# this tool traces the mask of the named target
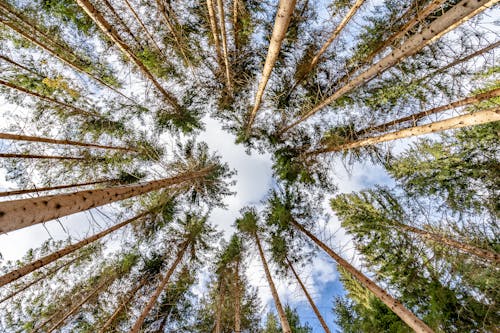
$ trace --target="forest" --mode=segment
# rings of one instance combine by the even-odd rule
[[[19,255],[14,259],[0,253],[0,332],[159,332],[213,333],[408,332],[499,332],[500,323],[500,9],[495,0],[0,0],[0,246],[30,230],[37,241],[26,253],[11,242],[8,251]],[[237,186],[243,172],[234,167],[234,158],[222,153],[227,148],[242,149],[248,161],[263,160],[270,164],[267,187],[249,188],[259,200],[248,200]],[[312,272],[322,268],[337,284],[317,285]],[[340,178],[358,172],[362,180],[352,187]],[[257,167],[246,177],[256,185],[263,176]],[[232,210],[231,220],[221,220],[218,212]],[[51,237],[56,227],[65,237]],[[228,200],[239,200],[237,209]]]

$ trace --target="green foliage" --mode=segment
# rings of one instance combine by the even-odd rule
[[[53,15],[61,20],[66,23],[70,22],[75,25],[77,29],[85,34],[89,35],[95,31],[95,26],[91,18],[85,14],[82,10],[74,1],[68,0],[40,0],[40,5],[42,9]]]

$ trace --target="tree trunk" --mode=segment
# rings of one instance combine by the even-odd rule
[[[81,256],[78,256],[68,261],[62,265],[55,268],[44,274],[20,288],[17,289],[11,293],[0,299],[0,304],[9,299],[15,296],[21,292],[27,289],[40,281],[53,274],[54,274],[61,269],[71,264],[77,260],[81,258]]]
[[[259,253],[264,269],[267,280],[272,293],[275,304],[280,320],[283,333],[290,333],[292,332],[281,303],[275,286],[267,264],[258,234],[254,235],[258,249]]]
[[[479,248],[475,246],[457,241],[444,236],[423,230],[418,228],[394,221],[393,222],[396,226],[404,230],[417,234],[423,238],[442,244],[447,245],[456,249],[462,252],[468,253],[478,257],[496,264],[500,264],[500,255],[494,252]]]
[[[161,49],[143,22],[138,15],[129,1],[130,0],[124,0],[126,4],[126,5],[132,13],[134,17],[139,24],[142,28],[153,45],[157,50],[159,54],[164,55]]]
[[[184,182],[207,176],[215,167],[208,167],[197,171],[187,172],[173,177],[147,182],[129,185],[124,185],[101,189],[80,191],[66,194],[59,194],[27,199],[23,199],[0,202],[0,234],[58,218],[132,197]]]
[[[240,292],[239,271],[239,260],[237,260],[235,264],[234,279],[234,291],[235,313],[234,322],[235,328],[234,326],[235,333],[241,333],[241,296]]]
[[[290,223],[300,231],[306,235],[318,246],[322,249],[343,268],[347,271],[365,287],[369,290],[380,300],[385,304],[409,326],[417,333],[433,333],[433,330],[406,308],[398,301],[377,285],[371,280],[342,258],[296,221],[292,219]]]
[[[137,45],[138,47],[142,49],[141,41],[138,39],[128,26],[119,15],[111,4],[108,0],[101,0],[115,18],[120,24],[128,35],[132,38]]]
[[[3,55],[0,55],[0,59],[14,66],[22,69],[38,77],[43,77],[39,73],[23,65],[18,63],[11,59]]]
[[[142,62],[133,52],[130,48],[120,37],[116,31],[102,15],[92,4],[89,0],[76,0],[78,4],[99,27],[105,35],[113,41],[121,50],[125,54],[153,84],[164,97],[174,108],[176,112],[180,112],[181,108],[175,96],[166,91],[159,83],[150,71],[145,66]]]
[[[17,190],[2,192],[0,192],[0,197],[1,197],[24,194],[33,193],[37,193],[47,191],[62,189],[77,187],[84,186],[100,184],[105,183],[112,183],[120,181],[118,180],[120,179],[116,179],[112,180],[103,180],[91,182],[74,184],[66,185],[62,185],[50,187],[44,187],[29,189]]]
[[[412,121],[414,126],[416,125],[417,121],[427,116],[451,109],[471,104],[476,103],[489,99],[500,96],[500,88],[498,88],[493,90],[470,97],[428,110],[424,111],[408,116],[397,119],[384,124],[368,127],[356,132],[355,137],[376,132],[385,132],[391,127],[395,125],[410,121]]]
[[[118,316],[129,304],[136,294],[139,289],[142,288],[147,281],[147,278],[143,278],[132,290],[129,291],[127,296],[119,305],[113,313],[99,330],[99,333],[105,333],[108,329],[113,323]]]
[[[225,68],[226,77],[227,81],[227,87],[230,93],[233,91],[231,76],[230,64],[228,55],[227,38],[226,30],[225,25],[225,15],[224,6],[222,0],[217,0],[218,13],[220,20],[219,20],[221,35],[223,50],[223,56]]]
[[[86,111],[80,108],[57,100],[51,97],[45,96],[40,94],[36,92],[31,91],[19,86],[13,84],[9,82],[0,79],[0,84],[7,87],[21,92],[35,97],[41,100],[48,102],[53,103],[60,106],[74,110],[73,112],[69,113],[69,115],[84,115],[86,116],[102,118],[102,116],[96,113],[92,112]]]
[[[59,156],[46,155],[24,154],[1,153],[0,153],[0,158],[14,158],[35,159],[45,159],[66,160],[86,160],[89,158],[83,157]]]
[[[169,269],[165,276],[144,308],[139,317],[130,331],[130,333],[138,333],[140,330],[144,321],[156,302],[161,293],[169,281],[176,268],[182,259],[189,245],[189,241],[184,241],[178,253],[175,261]]]
[[[47,138],[32,136],[11,134],[7,133],[0,133],[0,139],[36,142],[41,142],[55,144],[68,145],[85,147],[105,149],[115,150],[119,150],[131,152],[137,152],[137,149],[133,148],[115,146],[101,145],[89,143],[66,140]]]
[[[22,277],[61,258],[76,251],[84,246],[89,244],[123,227],[136,220],[145,216],[149,212],[144,212],[132,218],[127,220],[87,238],[81,241],[71,245],[23,266],[0,277],[0,287],[1,287]]]
[[[294,11],[296,0],[280,0],[271,38],[262,74],[256,94],[254,106],[249,116],[246,132],[247,137],[249,134],[256,115],[259,109],[265,89],[273,68],[278,58],[282,42],[285,37],[290,21]]]
[[[293,91],[298,84],[305,78],[318,63],[323,55],[327,50],[332,43],[338,36],[342,31],[354,15],[360,7],[361,7],[365,0],[357,0],[354,4],[346,14],[337,27],[333,32],[327,41],[326,41],[307,66],[303,72],[297,79],[294,85],[290,90]]]
[[[307,119],[346,94],[368,82],[375,77],[394,65],[406,58],[413,55],[419,51],[424,47],[472,17],[492,6],[498,0],[479,0],[472,2],[468,0],[462,0],[439,17],[418,33],[412,36],[399,47],[395,49],[389,54],[366,70],[352,79],[345,85],[338,89],[333,94],[322,101],[302,116],[296,121],[278,131],[279,136]]]
[[[321,324],[321,325],[326,333],[330,333],[331,332],[326,323],[319,310],[315,304],[314,301],[308,292],[305,286],[291,263],[287,257],[286,259],[287,263],[298,282],[306,297],[310,305]]]
[[[224,281],[222,281],[222,277],[220,277],[221,281],[220,280],[219,293],[219,297],[217,307],[216,316],[215,333],[221,333],[222,331],[221,324],[222,313],[224,301],[225,297],[224,298],[225,288]]]
[[[232,25],[234,44],[234,48],[236,55],[239,49],[238,36],[239,31],[238,22],[238,18],[239,8],[238,4],[239,0],[233,0],[232,21]]]
[[[323,148],[305,153],[305,156],[312,156],[330,152],[335,152],[367,146],[389,141],[410,137],[438,132],[451,129],[456,129],[464,127],[498,121],[500,120],[500,107],[493,107],[493,108],[459,116],[448,119],[427,124],[413,127],[373,137],[361,139],[348,143],[336,146]]]
[[[215,14],[214,5],[213,0],[208,0],[206,1],[207,5],[207,8],[208,12],[211,31],[214,39],[214,42],[216,50],[217,61],[220,65],[222,61],[222,53],[220,44],[219,33],[217,27],[217,20]]]

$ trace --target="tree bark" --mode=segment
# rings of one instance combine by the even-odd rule
[[[222,331],[221,326],[222,310],[223,308],[225,288],[224,281],[222,281],[222,277],[220,277],[219,296],[217,307],[216,316],[215,333],[221,333]]]
[[[472,2],[468,0],[462,0],[436,19],[420,32],[412,36],[399,47],[395,49],[388,55],[355,77],[311,109],[297,120],[279,130],[278,134],[281,135],[296,126],[321,110],[346,94],[368,82],[375,77],[402,60],[413,55],[419,51],[424,47],[472,17],[492,6],[498,0],[479,0]]]
[[[484,93],[483,93],[454,102],[434,108],[401,118],[379,125],[368,127],[356,132],[355,136],[357,137],[362,135],[369,134],[375,132],[385,132],[389,128],[395,125],[410,121],[412,121],[414,126],[416,125],[417,121],[427,116],[451,109],[471,104],[476,103],[489,99],[500,96],[500,88],[497,88]]]
[[[81,241],[71,245],[23,266],[0,277],[0,287],[1,287],[22,277],[61,258],[76,251],[84,246],[89,244],[123,227],[136,220],[145,216],[149,212],[144,212],[132,218],[127,220],[87,238]]]
[[[301,224],[292,219],[290,223],[297,229],[310,238],[316,245],[322,249],[340,265],[362,284],[365,287],[369,290],[380,300],[385,304],[397,315],[411,328],[418,333],[433,333],[433,330],[406,308],[398,301],[390,295],[357,269],[342,258],[310,232],[304,228]]]
[[[113,41],[120,49],[153,84],[164,97],[174,108],[176,112],[180,112],[181,108],[175,96],[166,91],[160,84],[149,70],[145,66],[142,62],[133,52],[130,48],[121,38],[115,30],[96,8],[92,4],[89,0],[76,0],[78,4],[99,27],[105,35]]]
[[[234,298],[235,304],[235,318],[234,316],[235,328],[234,326],[235,333],[241,333],[241,297],[240,290],[239,269],[239,259],[238,259],[235,264],[234,277],[234,294],[235,300]]]
[[[496,264],[500,264],[500,255],[494,252],[479,248],[475,246],[457,241],[444,236],[423,230],[418,228],[394,221],[393,222],[396,226],[404,230],[417,234],[423,238],[442,244],[447,245],[456,249],[462,252],[468,253],[478,257]]]
[[[219,22],[220,26],[222,43],[223,49],[223,56],[225,68],[226,77],[227,81],[227,87],[230,93],[233,91],[231,76],[230,62],[229,62],[227,42],[227,37],[225,25],[225,15],[224,6],[222,0],[217,0],[218,13],[220,18]]]
[[[161,293],[169,281],[176,268],[182,259],[189,245],[189,241],[184,241],[179,252],[177,254],[176,260],[169,269],[165,276],[144,308],[139,317],[130,331],[130,333],[138,333],[140,330],[144,321],[156,302]]]
[[[468,126],[477,125],[491,122],[500,121],[500,107],[494,107],[492,108],[439,121],[424,125],[416,126],[401,130],[373,137],[365,138],[348,143],[336,146],[323,148],[305,153],[305,156],[313,156],[329,152],[336,152],[345,150],[358,148],[366,146],[394,140],[421,135],[439,132],[451,129],[456,129]]]
[[[222,53],[220,44],[219,33],[217,27],[217,21],[215,13],[213,0],[208,0],[206,1],[207,5],[207,8],[209,17],[209,21],[211,30],[214,40],[214,42],[216,50],[217,61],[220,65],[222,62]]]
[[[285,37],[292,16],[294,11],[296,0],[280,0],[271,38],[262,74],[257,91],[253,108],[249,116],[248,123],[246,129],[246,136],[248,137],[256,115],[260,107],[265,88],[270,77],[273,68],[278,58],[282,42]]]
[[[93,144],[91,143],[79,142],[70,140],[66,140],[47,138],[32,136],[3,133],[0,132],[0,139],[36,142],[41,142],[55,144],[68,145],[95,148],[114,150],[119,150],[131,152],[137,152],[137,149],[133,148],[125,147],[114,146]]]
[[[87,160],[87,158],[85,157],[60,156],[45,155],[25,154],[0,153],[0,158],[14,158],[35,159],[45,159],[66,160]]]
[[[329,328],[314,302],[314,301],[310,295],[302,281],[291,263],[287,257],[286,259],[287,263],[298,282],[306,297],[309,303],[315,314],[320,322],[321,325],[326,333],[330,333],[331,332]]]
[[[81,191],[65,194],[50,195],[41,197],[0,202],[0,234],[65,216],[79,212],[153,191],[173,185],[185,182],[206,176],[215,168],[212,166],[197,171],[187,172],[173,177],[147,182],[129,185],[124,185],[101,189]]]
[[[271,275],[268,266],[261,244],[258,234],[255,234],[254,236],[262,263],[264,268],[265,273],[275,304],[280,320],[283,333],[290,333],[292,332],[281,303],[275,286]]]
[[[113,183],[119,181],[119,179],[116,179],[112,180],[103,180],[91,182],[74,184],[66,185],[62,185],[50,187],[44,187],[29,189],[17,190],[2,192],[0,192],[0,197],[1,197],[24,194],[33,193],[37,193],[47,191],[62,189],[77,187],[84,186],[100,184],[105,183]]]

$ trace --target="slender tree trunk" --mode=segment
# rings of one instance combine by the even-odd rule
[[[423,230],[418,228],[394,221],[393,222],[395,225],[403,230],[411,232],[417,234],[423,238],[442,244],[447,245],[456,249],[462,252],[468,253],[478,257],[496,264],[500,264],[500,255],[497,253],[483,249],[477,247],[472,245],[457,241],[441,235]]]
[[[148,212],[144,212],[136,216],[116,225],[76,243],[71,245],[23,266],[0,277],[0,287],[1,287],[22,277],[61,258],[76,251],[84,246],[89,244],[111,233],[148,214]]]
[[[410,137],[438,132],[451,129],[456,129],[464,127],[482,124],[491,122],[500,121],[500,107],[495,107],[489,109],[463,115],[440,121],[434,122],[429,124],[411,127],[409,128],[373,137],[361,139],[348,143],[336,146],[323,148],[305,153],[305,156],[312,156],[330,152],[335,152],[367,146],[389,141]]]
[[[377,285],[375,283],[336,253],[300,224],[292,219],[290,224],[310,238],[316,245],[322,249],[343,268],[347,271],[365,287],[369,290],[380,300],[385,304],[409,326],[417,333],[433,333],[433,330],[406,308],[398,301]]]
[[[221,325],[222,311],[224,302],[224,298],[225,288],[224,281],[220,281],[218,302],[217,307],[216,316],[215,333],[221,333],[222,331]],[[222,276],[220,279],[222,280]]]
[[[44,187],[29,189],[17,190],[2,192],[0,192],[0,197],[1,197],[24,194],[33,193],[37,193],[47,191],[62,189],[77,187],[84,186],[100,184],[105,183],[114,183],[119,181],[119,179],[114,179],[110,180],[103,180],[91,182],[74,184],[66,185],[62,185],[50,187]]]
[[[15,296],[33,285],[50,276],[54,274],[61,269],[71,264],[77,260],[81,258],[81,256],[78,256],[68,261],[62,265],[55,268],[44,274],[20,288],[17,289],[11,293],[0,299],[0,304]]]
[[[169,269],[165,276],[144,308],[139,317],[130,331],[130,333],[138,333],[142,326],[144,321],[155,304],[161,293],[169,281],[176,268],[182,259],[189,245],[189,241],[185,241],[181,246],[180,250],[177,254],[176,260]]]
[[[239,260],[237,260],[235,264],[234,277],[234,293],[235,311],[234,315],[235,315],[234,319],[235,327],[234,326],[235,333],[241,333],[241,296],[240,289],[239,268]]]
[[[187,172],[173,177],[130,185],[117,186],[108,188],[82,191],[65,194],[52,195],[34,198],[0,202],[0,234],[65,216],[79,212],[153,191],[206,176],[213,170],[213,167],[208,167],[197,171]]]
[[[233,0],[232,21],[233,38],[234,42],[234,48],[236,55],[239,49],[238,35],[239,33],[238,19],[239,7],[239,3],[238,5],[239,0]]]
[[[11,59],[3,55],[0,55],[0,59],[14,66],[22,69],[30,73],[39,77],[42,77],[42,75],[35,71],[23,65],[18,63]]]
[[[102,118],[102,116],[96,113],[92,112],[86,111],[80,108],[57,100],[51,97],[45,96],[35,92],[29,90],[6,81],[0,79],[0,84],[7,87],[21,92],[35,97],[41,100],[48,102],[70,109],[75,110],[68,115],[82,115],[86,116]]]
[[[222,53],[220,44],[219,33],[217,27],[217,20],[215,14],[214,5],[213,0],[208,0],[206,1],[207,5],[207,10],[208,10],[210,26],[215,45],[218,62],[220,64],[222,60]]]
[[[434,108],[427,110],[408,116],[404,117],[379,125],[368,127],[356,132],[355,137],[376,132],[386,132],[389,128],[402,123],[410,121],[414,124],[412,125],[415,126],[418,120],[433,114],[436,114],[440,112],[467,105],[480,102],[489,99],[500,96],[500,88],[498,88],[493,90],[470,97]]]
[[[320,312],[306,288],[299,276],[295,270],[292,264],[289,260],[290,259],[286,258],[287,263],[298,282],[306,297],[309,303],[315,314],[320,322],[321,325],[326,333],[330,333],[331,332],[326,323]]]
[[[0,132],[0,139],[36,142],[41,142],[55,144],[68,145],[85,147],[105,149],[115,150],[119,150],[131,152],[137,152],[137,149],[133,148],[115,146],[101,145],[89,143],[66,140],[47,138],[32,136],[3,133]]]
[[[142,49],[141,41],[138,39],[128,26],[116,11],[114,8],[108,0],[101,0],[111,13],[120,24],[128,35],[132,38],[137,45],[138,47]]]
[[[333,32],[329,38],[323,45],[310,62],[302,73],[297,79],[293,87],[289,90],[293,91],[298,84],[314,69],[320,60],[323,55],[327,50],[332,43],[339,35],[360,7],[361,7],[365,0],[356,0],[354,4],[346,14],[337,27]]]
[[[479,0],[472,2],[469,0],[462,0],[431,23],[420,32],[412,36],[399,47],[395,49],[388,55],[352,79],[343,86],[315,106],[294,122],[281,129],[277,134],[281,135],[307,119],[349,92],[363,85],[389,68],[406,58],[413,55],[419,51],[424,47],[472,17],[492,6],[497,0]]]
[[[87,158],[85,157],[81,157],[61,156],[44,155],[26,154],[20,154],[4,153],[0,153],[0,158],[14,158],[35,159],[45,159],[66,160],[87,160]]]
[[[228,54],[227,37],[225,23],[225,15],[224,6],[222,0],[217,0],[218,13],[220,20],[219,20],[221,35],[223,50],[223,54],[227,83],[227,87],[230,93],[233,91],[231,76],[231,72],[229,58]]]
[[[249,116],[248,123],[246,129],[246,136],[248,137],[256,115],[260,107],[263,95],[273,68],[278,58],[282,42],[285,37],[292,16],[295,8],[296,0],[280,0],[271,38],[262,74],[257,91],[253,108]]]
[[[116,31],[102,15],[92,4],[89,0],[76,0],[78,4],[99,27],[105,35],[113,41],[121,50],[125,54],[153,84],[164,97],[174,108],[176,112],[180,112],[181,108],[175,96],[174,96],[165,90],[156,79],[152,73],[148,70],[142,62],[133,52],[130,48],[120,37]]]
[[[108,329],[113,323],[120,314],[125,310],[136,294],[138,290],[142,288],[147,281],[147,280],[148,279],[144,278],[131,290],[128,293],[127,297],[121,302],[113,313],[99,330],[99,333],[105,333]]]
[[[59,320],[49,329],[48,329],[47,333],[51,333],[64,323],[66,320],[68,318],[81,308],[88,300],[94,296],[99,292],[107,285],[111,282],[110,281],[115,277],[111,276],[106,279],[100,284],[90,293],[82,300],[79,302],[72,308]]]
[[[258,234],[255,234],[254,236],[262,263],[264,268],[265,273],[275,304],[280,320],[283,333],[290,333],[292,332],[285,313],[281,303],[275,286],[271,275],[268,266],[261,244]]]

